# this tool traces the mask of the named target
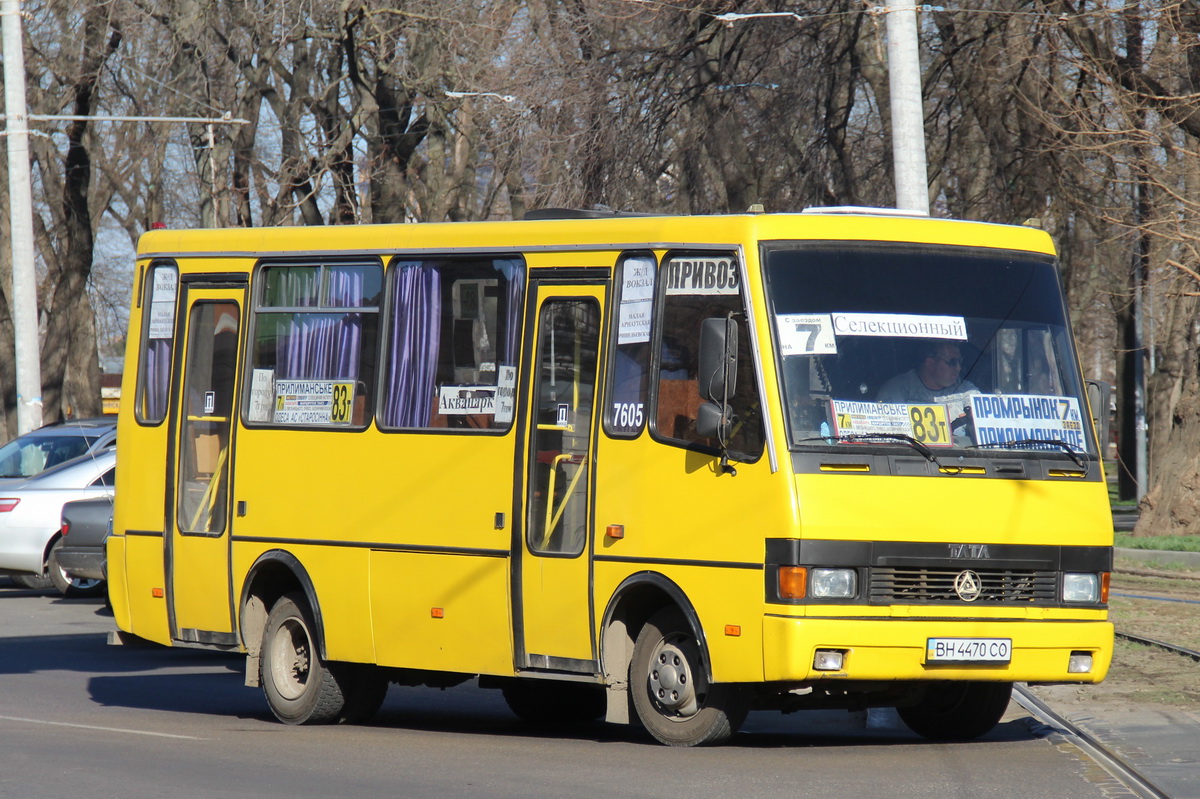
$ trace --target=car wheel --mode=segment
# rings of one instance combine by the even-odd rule
[[[63,596],[69,598],[85,598],[100,597],[106,594],[106,581],[69,577],[59,564],[57,555],[61,545],[61,538],[51,548],[47,564],[48,579],[55,589]]]
[[[320,656],[312,615],[302,594],[292,593],[279,598],[269,613],[263,636],[260,664],[260,681],[271,710],[278,719],[287,724],[321,724],[338,722],[346,706],[346,698],[333,671]]]
[[[629,684],[637,716],[648,732],[661,743],[674,746],[691,746],[720,743],[730,737],[744,721],[749,708],[748,696],[744,686],[729,684],[713,684],[708,682],[699,644],[682,614],[673,607],[658,612],[647,622],[638,636],[632,656]]]

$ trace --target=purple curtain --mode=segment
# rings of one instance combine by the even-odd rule
[[[172,354],[172,343],[170,339],[150,339],[147,345],[145,383],[143,388],[144,396],[144,416],[146,421],[158,421],[164,418],[166,414],[170,381]]]
[[[503,352],[501,353],[502,365],[515,366],[517,362],[520,337],[520,313],[524,291],[524,274],[522,261],[496,261],[496,266],[507,279],[506,306]]]
[[[416,262],[403,262],[395,265],[391,272],[393,305],[386,368],[388,382],[381,421],[384,425],[394,427],[427,427],[431,419],[435,397],[436,375],[440,344],[441,307],[441,276],[437,267]]]
[[[362,318],[360,313],[352,312],[338,314],[302,312],[276,315],[276,375],[278,379],[357,380],[362,342]],[[313,285],[317,269],[288,269],[286,274],[280,276],[279,294],[272,302],[279,306],[307,307],[316,306],[318,299]],[[356,269],[342,269],[330,268],[325,271],[328,289],[325,307],[356,307],[362,303],[363,275]]]

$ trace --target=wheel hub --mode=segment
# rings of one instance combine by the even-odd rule
[[[303,694],[309,678],[311,643],[303,626],[290,619],[282,625],[273,640],[270,667],[274,684],[281,695],[285,698],[291,700],[297,699]]]
[[[698,709],[696,690],[688,656],[678,644],[672,641],[663,641],[653,657],[648,680],[650,694],[660,706],[676,715],[684,717],[694,715]]]

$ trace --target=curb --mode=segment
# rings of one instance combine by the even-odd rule
[[[1193,570],[1200,570],[1200,552],[1186,552],[1151,550],[1123,548],[1114,548],[1114,556],[1149,565],[1154,564],[1180,566]]]

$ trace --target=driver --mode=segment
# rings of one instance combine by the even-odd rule
[[[884,384],[878,393],[877,401],[887,403],[932,404],[946,404],[957,407],[950,407],[951,420],[965,413],[966,395],[980,393],[976,385],[961,377],[962,363],[961,350],[956,342],[944,340],[933,340],[921,343],[918,363],[914,368],[893,377]]]

